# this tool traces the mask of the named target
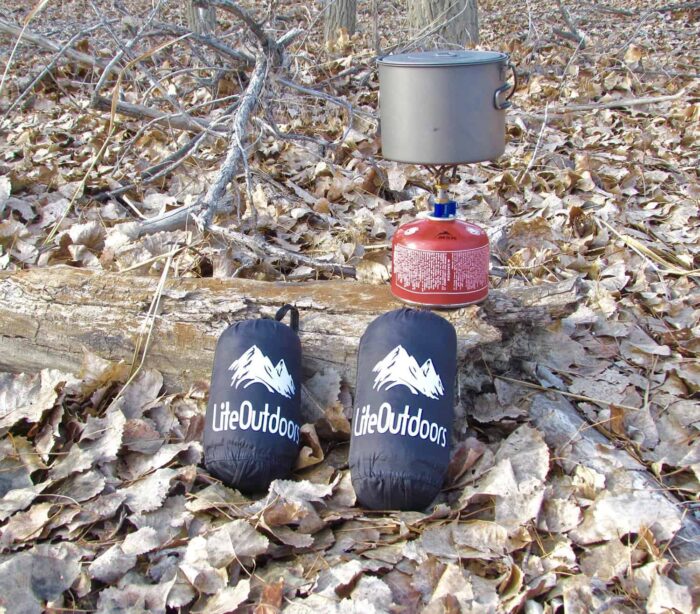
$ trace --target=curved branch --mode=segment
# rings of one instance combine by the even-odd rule
[[[22,35],[22,41],[31,43],[47,50],[55,52],[61,52],[68,58],[81,64],[103,69],[107,67],[107,62],[96,58],[87,54],[71,49],[62,50],[62,46],[54,42],[49,39],[37,34],[30,30],[26,29]],[[0,32],[18,36],[22,33],[22,28],[0,18]]]
[[[170,24],[159,22],[153,24],[154,30],[144,33],[144,36],[157,36],[166,33],[178,36],[181,36],[189,34],[189,38],[207,46],[222,55],[240,62],[248,66],[253,65],[255,61],[255,57],[247,53],[232,48],[222,42],[216,37],[193,33],[188,29],[174,24]]]
[[[351,104],[346,101],[323,92],[303,86],[283,78],[278,78],[277,81],[281,84],[311,96],[317,97],[342,107],[348,112],[348,120],[347,125],[343,134],[340,138],[329,145],[338,145],[344,142],[352,128],[352,122],[354,115],[354,110]]]
[[[242,20],[259,41],[265,51],[276,53],[279,51],[277,43],[274,39],[264,32],[262,27],[253,17],[249,12],[231,0],[198,0],[194,3],[198,6],[209,6],[218,7],[234,15]]]
[[[230,143],[225,160],[214,182],[198,205],[203,214],[204,225],[206,226],[210,223],[219,204],[223,199],[228,185],[238,169],[242,155],[246,154],[240,145],[243,141],[250,115],[258,103],[263,87],[268,65],[266,57],[261,54],[257,57],[253,74],[235,115],[232,129],[229,139]]]
[[[229,146],[226,157],[216,178],[203,198],[192,204],[175,209],[155,218],[144,221],[135,232],[139,236],[180,228],[189,221],[193,221],[201,227],[207,227],[216,212],[221,209],[221,204],[224,198],[227,186],[237,171],[241,160],[241,149],[238,145],[238,138],[242,141],[252,112],[258,103],[263,87],[268,65],[266,57],[261,53],[256,59],[256,64],[250,81],[234,117],[233,124],[229,138]]]
[[[210,224],[207,229],[213,234],[234,243],[240,244],[254,251],[260,252],[279,259],[285,262],[291,262],[295,264],[308,266],[320,271],[327,271],[349,277],[355,277],[355,267],[316,259],[267,243],[263,237],[247,235],[228,228]]]

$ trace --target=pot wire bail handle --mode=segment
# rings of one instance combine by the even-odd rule
[[[512,62],[508,61],[506,67],[511,69],[514,81],[512,87],[510,83],[507,83],[497,89],[494,94],[494,105],[497,110],[504,110],[509,108],[513,105],[510,101],[518,86],[518,81],[516,69]],[[510,89],[509,93],[503,101],[500,100],[500,96]]]
[[[290,327],[294,332],[298,332],[299,328],[299,312],[297,308],[290,304],[286,304],[279,308],[275,315],[275,320],[280,321],[284,318],[287,313],[290,312]]]

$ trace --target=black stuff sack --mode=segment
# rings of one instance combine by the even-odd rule
[[[223,332],[218,341],[216,348],[204,430],[204,461],[208,471],[228,485],[247,493],[265,492],[273,479],[289,477],[298,452],[300,437],[300,386],[301,346],[298,334],[298,310],[286,304],[278,311],[274,320],[268,319],[247,320],[235,323]],[[291,327],[279,322],[289,310],[291,314]]]
[[[352,481],[359,502],[366,508],[375,509],[424,510],[440,491],[448,467],[454,406],[454,382],[456,371],[456,334],[452,325],[443,318],[430,312],[404,308],[384,314],[370,324],[361,339],[358,355],[356,396],[352,425],[349,459]]]

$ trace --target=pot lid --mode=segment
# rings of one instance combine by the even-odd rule
[[[504,53],[491,51],[437,50],[438,51],[416,52],[384,56],[377,60],[379,64],[394,66],[418,66],[432,67],[466,65],[486,64],[506,61],[509,57]]]

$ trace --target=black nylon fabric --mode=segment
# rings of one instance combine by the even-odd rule
[[[301,345],[298,335],[290,327],[274,320],[260,319],[237,322],[222,333],[216,347],[204,432],[204,462],[209,471],[228,485],[245,492],[264,492],[273,479],[288,477],[298,453],[301,422],[300,409],[300,391]]]
[[[429,505],[439,492],[448,466],[454,405],[454,382],[456,371],[456,334],[452,325],[443,318],[430,312],[404,308],[384,314],[370,324],[361,339],[358,355],[357,382],[349,458],[352,482],[360,503],[367,508],[378,509],[422,510]]]

